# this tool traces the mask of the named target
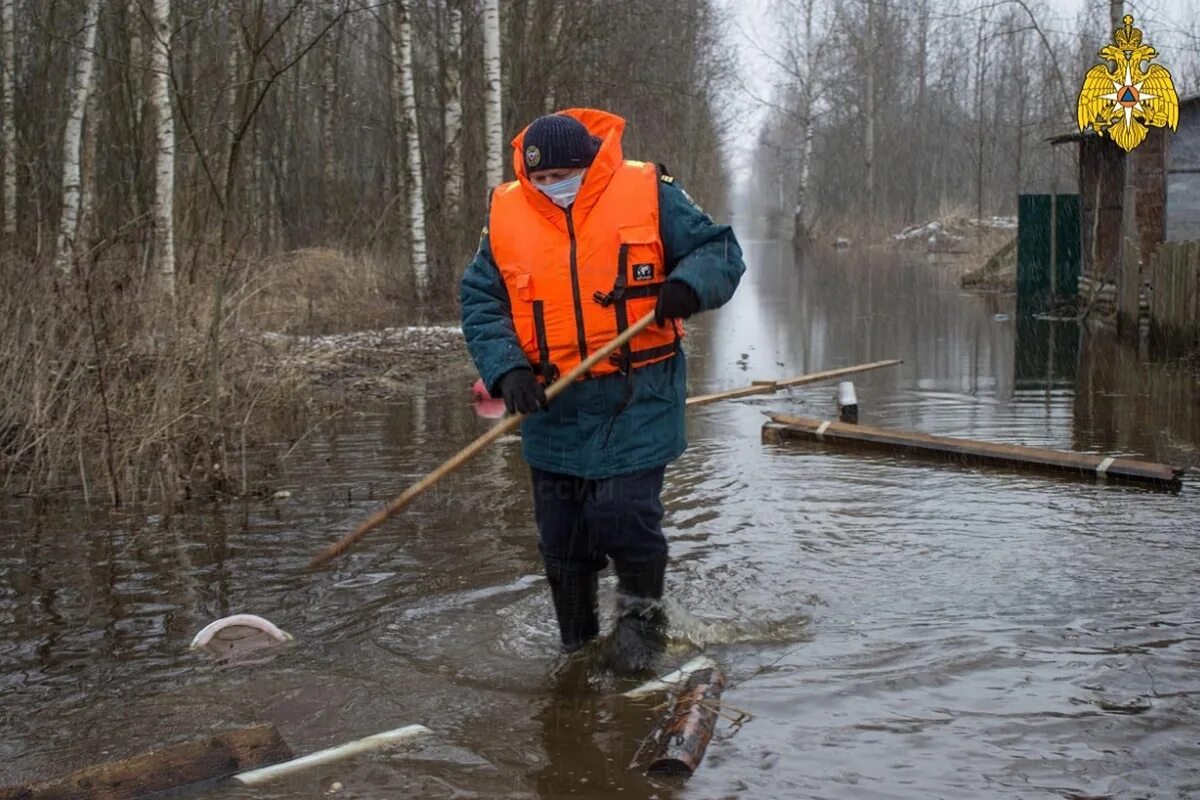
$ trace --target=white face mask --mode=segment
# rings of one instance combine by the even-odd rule
[[[574,201],[580,189],[584,173],[581,172],[573,176],[554,183],[543,185],[535,184],[539,190],[545,194],[549,199],[557,205],[564,208],[569,207]]]

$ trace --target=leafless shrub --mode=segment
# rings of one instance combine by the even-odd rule
[[[238,322],[250,299],[258,296],[260,270],[233,293],[221,324],[219,392],[220,409],[213,413],[210,390],[210,321],[191,309],[209,309],[204,280],[182,290],[175,304],[164,302],[140,273],[140,264],[115,247],[80,260],[70,279],[16,260],[0,264],[0,432],[0,475],[8,492],[40,494],[64,488],[81,490],[85,496],[120,506],[156,499],[167,501],[245,492],[248,483],[239,451],[263,439],[284,438],[307,418],[312,405],[301,375],[278,364],[278,357],[250,327]]]

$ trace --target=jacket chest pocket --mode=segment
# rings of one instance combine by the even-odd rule
[[[522,346],[527,352],[535,347],[535,316],[534,311],[536,298],[533,274],[516,269],[508,278],[511,311],[514,327]]]
[[[657,293],[657,285],[666,279],[662,249],[662,245],[655,225],[640,225],[619,228],[619,243],[617,271],[617,281],[626,287],[629,299],[633,299],[642,293],[635,290],[639,287],[654,286]]]

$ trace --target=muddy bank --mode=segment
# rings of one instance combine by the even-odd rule
[[[276,367],[283,373],[302,373],[314,392],[336,398],[369,398],[383,401],[407,397],[422,391],[430,378],[446,379],[461,376],[465,386],[477,376],[459,326],[455,323],[399,327],[315,336],[274,333],[263,334],[264,341],[274,350]]]

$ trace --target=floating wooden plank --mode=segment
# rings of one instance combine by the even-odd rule
[[[249,727],[225,731],[209,737],[173,745],[120,760],[92,766],[50,781],[0,788],[0,800],[128,800],[197,783],[217,780],[242,771],[290,759],[293,754],[272,724],[258,724]]]
[[[725,678],[719,670],[711,668],[693,672],[682,690],[676,698],[672,709],[652,735],[653,755],[648,764],[647,773],[658,774],[691,775],[698,768],[715,729],[720,705],[720,696],[725,684]]]
[[[794,378],[776,381],[755,381],[752,385],[736,389],[704,395],[689,397],[686,402],[688,407],[704,405],[724,400],[763,394],[770,394],[785,388],[826,381],[849,375],[900,364],[902,361],[893,359],[873,362],[798,376]]]
[[[431,733],[429,729],[421,725],[411,725],[369,736],[338,746],[329,748],[289,761],[241,773],[234,776],[234,780],[245,785],[259,785],[297,772],[343,760],[360,753],[377,750],[389,745]]]
[[[1183,468],[1120,457],[1087,454],[947,437],[780,414],[774,414],[762,430],[763,441],[774,443],[797,439],[864,447],[892,452],[903,452],[954,460],[961,463],[976,463],[1057,471],[1121,481],[1144,483],[1162,488],[1179,489]]]

